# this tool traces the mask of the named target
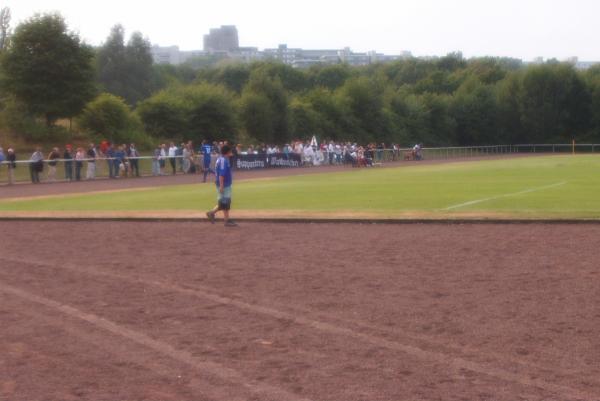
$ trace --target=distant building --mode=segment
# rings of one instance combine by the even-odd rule
[[[261,60],[276,60],[288,65],[299,68],[305,68],[316,65],[327,65],[344,63],[355,66],[367,65],[375,63],[388,62],[401,59],[412,58],[412,53],[404,51],[399,55],[386,55],[372,51],[364,53],[355,53],[350,48],[338,49],[312,49],[290,48],[285,44],[281,44],[276,48],[268,48],[261,51],[256,47],[240,47],[237,27],[229,25],[219,27],[210,30],[209,34],[204,35],[204,50],[186,51],[181,51],[177,46],[163,47],[156,46],[152,47],[152,53],[155,63],[179,65],[194,58],[208,56],[220,59],[229,59],[250,62]]]
[[[291,65],[297,60],[302,58],[302,49],[296,48],[290,48],[285,44],[279,44],[278,48],[272,49],[265,49],[263,52],[265,58],[277,60],[283,63]]]
[[[571,64],[575,69],[582,70],[586,70],[596,65],[600,65],[600,61],[580,61],[579,58],[574,56],[575,57],[570,57],[561,61],[561,62]],[[544,57],[535,57],[532,61],[528,62],[523,62],[523,65],[527,66],[530,65],[540,65],[546,62],[550,63],[557,62],[556,59],[544,60]]]
[[[544,58],[542,57],[536,57],[536,59],[535,57],[531,63],[534,64],[543,64],[544,62]]]
[[[193,58],[198,57],[206,56],[208,54],[205,52],[200,50],[190,51],[181,51],[178,46],[172,46],[166,47],[154,46],[150,48],[154,63],[158,64],[162,64],[179,65],[184,63]]]
[[[236,52],[239,48],[239,41],[238,32],[236,26],[222,26],[219,28],[215,28],[211,29],[209,34],[204,35],[204,51],[209,53],[216,52]]]
[[[182,51],[181,50],[179,60],[180,58],[180,63],[185,63],[191,59],[199,57],[207,56],[208,54],[207,52],[198,50],[193,50],[191,51]]]
[[[575,64],[575,68],[582,70],[586,70],[594,66],[600,65],[600,62],[595,61],[577,61]]]
[[[178,46],[161,47],[157,46],[153,46],[151,49],[151,53],[153,58],[154,63],[159,64],[165,64],[178,65],[181,63],[180,56],[180,51]]]
[[[260,60],[264,58],[263,52],[260,52],[257,47],[239,47],[236,52],[230,54],[231,58],[247,62],[250,62]]]
[[[600,64],[600,62],[588,61],[582,61],[577,57],[571,57],[566,60],[566,62],[572,65],[577,69],[582,70],[586,70],[596,65]]]

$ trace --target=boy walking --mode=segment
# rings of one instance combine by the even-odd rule
[[[227,227],[235,227],[238,225],[229,219],[229,212],[231,207],[232,189],[232,174],[229,159],[232,155],[232,150],[228,145],[224,145],[221,149],[221,155],[218,159],[215,166],[216,177],[217,195],[218,203],[213,210],[206,213],[209,220],[213,225],[215,222],[215,217],[217,212],[222,211],[224,215],[224,225]]]

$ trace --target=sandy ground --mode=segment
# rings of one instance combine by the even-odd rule
[[[600,247],[600,227],[595,225],[475,225],[245,224],[233,230],[198,222],[148,223],[92,222],[0,222],[0,393],[1,400],[351,400],[600,400],[600,287],[597,251]]]

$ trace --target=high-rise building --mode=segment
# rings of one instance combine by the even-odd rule
[[[211,29],[209,34],[204,35],[204,51],[212,53],[215,52],[236,52],[239,48],[239,41],[238,32],[236,26],[229,25]]]

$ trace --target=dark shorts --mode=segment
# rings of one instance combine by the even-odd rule
[[[220,193],[219,189],[217,187],[217,191],[218,205],[220,210],[229,210],[231,209],[232,187],[225,187],[223,193]]]

